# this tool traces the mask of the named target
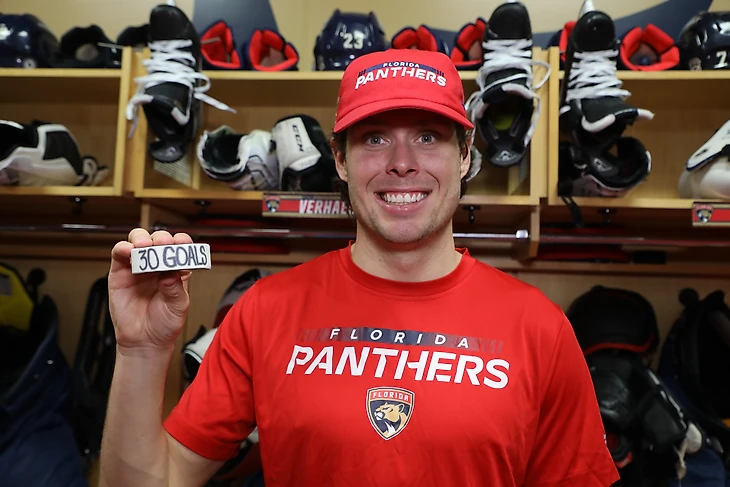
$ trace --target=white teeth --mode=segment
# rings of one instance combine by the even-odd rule
[[[425,198],[428,194],[418,192],[420,193],[380,193],[380,197],[385,201],[389,203],[398,204],[403,204],[414,203],[420,201]]]

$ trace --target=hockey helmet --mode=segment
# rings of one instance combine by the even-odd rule
[[[17,15],[0,15],[0,67],[42,68],[51,66],[50,62],[53,55],[58,51],[59,45],[58,39],[48,27],[37,17],[31,14]]]
[[[659,332],[655,312],[650,302],[637,292],[597,285],[573,301],[566,312],[567,317],[572,325],[579,343],[585,355],[604,349],[626,350],[638,353],[652,353],[658,348]]]
[[[121,63],[122,50],[114,46],[112,42],[106,35],[102,28],[95,24],[84,27],[75,27],[66,32],[61,38],[58,51],[51,58],[50,63],[53,68],[119,68]]]
[[[730,68],[730,60],[727,56],[730,45],[730,11],[720,12],[712,12],[704,11],[692,17],[682,29],[679,35],[678,45],[681,53],[681,64],[684,69],[697,70],[707,70],[726,69]]]
[[[344,13],[336,9],[316,39],[314,51],[315,61],[315,69],[319,71],[332,70],[344,70],[352,60],[365,54],[386,50],[389,46],[383,30],[374,12],[364,13]]]

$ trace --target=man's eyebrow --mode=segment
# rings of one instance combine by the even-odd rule
[[[451,128],[451,124],[447,121],[437,119],[421,120],[416,120],[409,124],[412,127],[420,129],[435,127],[446,129]],[[386,123],[360,122],[355,128],[364,131],[369,131],[382,129],[390,127],[390,125]]]

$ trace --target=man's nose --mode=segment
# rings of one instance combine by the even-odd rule
[[[392,148],[390,152],[386,171],[391,174],[399,176],[405,176],[409,174],[417,174],[419,170],[417,154],[413,147],[407,141],[396,140],[393,144]]]

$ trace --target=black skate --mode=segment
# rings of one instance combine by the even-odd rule
[[[592,10],[592,2],[585,2],[584,11],[572,30],[567,45],[564,80],[561,86],[560,109],[560,130],[571,131],[579,128],[593,134],[609,130],[611,135],[620,135],[628,125],[632,125],[637,120],[652,120],[653,113],[645,109],[640,109],[626,103],[625,99],[630,96],[630,92],[621,88],[622,83],[617,76],[617,63],[619,52],[619,42],[616,37],[614,23],[608,15],[600,11]]]
[[[571,141],[569,146],[570,164],[561,164],[561,196],[595,196],[612,197],[623,196],[646,179],[651,170],[651,156],[639,139],[623,136],[625,129],[639,120],[651,120],[654,114],[647,110],[637,108],[624,102],[631,93],[621,88],[622,83],[617,76],[617,65],[619,53],[619,42],[616,37],[614,23],[607,14],[595,10],[591,0],[585,0],[580,16],[569,36],[566,53],[565,75],[561,88],[560,130],[570,134]],[[571,165],[578,171],[577,176],[565,168]],[[572,184],[565,183],[572,180]]]
[[[151,51],[151,59],[143,61],[149,75],[135,79],[138,84],[138,91],[130,100],[127,107],[127,120],[134,120],[131,131],[135,130],[138,106],[142,104],[150,129],[158,139],[149,145],[149,154],[158,162],[173,163],[183,159],[198,130],[200,115],[200,100],[220,109],[235,112],[230,107],[204,94],[210,87],[209,78],[200,72],[202,64],[199,35],[185,14],[170,1],[168,5],[159,5],[153,9],[150,16],[148,45]]]
[[[551,73],[549,64],[531,59],[533,42],[530,18],[526,8],[521,2],[509,2],[496,7],[487,25],[482,43],[483,59],[477,78],[479,90],[472,94],[466,104],[467,112],[487,146],[484,156],[490,163],[500,167],[508,167],[520,163],[525,154],[535,128],[540,112],[540,100],[535,93],[546,81]],[[542,80],[534,87],[532,67],[535,63],[546,67],[547,71]]]

